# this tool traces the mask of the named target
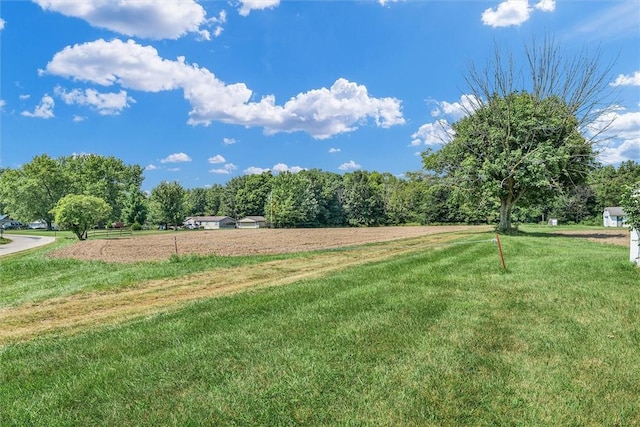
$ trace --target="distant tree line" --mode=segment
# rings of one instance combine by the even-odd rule
[[[56,158],[40,155],[18,168],[0,169],[0,210],[23,223],[41,219],[52,225],[58,203],[67,195],[83,195],[102,199],[107,206],[99,210],[102,214],[101,226],[108,226],[114,221],[141,228],[144,224],[181,225],[187,216],[223,215],[238,219],[250,215],[264,216],[268,222],[279,228],[298,227],[382,226],[387,225],[459,223],[498,224],[500,213],[500,199],[462,199],[451,186],[449,176],[422,171],[409,172],[400,177],[388,173],[357,171],[341,174],[314,169],[293,173],[285,172],[274,175],[270,172],[234,177],[224,185],[216,184],[206,188],[186,189],[177,182],[162,182],[147,193],[142,191],[143,171],[139,165],[127,165],[120,159],[96,155],[80,155]],[[595,165],[584,182],[555,192],[549,202],[514,207],[512,218],[515,223],[539,223],[555,217],[562,223],[589,223],[600,226],[603,207],[620,205],[629,187],[640,181],[640,165],[628,160],[617,167]]]

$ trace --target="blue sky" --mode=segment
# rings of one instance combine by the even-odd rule
[[[164,180],[177,181],[187,188],[224,184],[235,176],[271,170],[275,173],[315,168],[340,173],[359,169],[400,174],[421,169],[420,152],[440,145],[443,126],[460,118],[468,90],[462,77],[470,60],[484,66],[496,47],[515,54],[518,66],[524,66],[523,43],[551,34],[569,56],[585,48],[600,48],[606,59],[615,59],[610,85],[617,92],[616,109],[606,118],[615,118],[598,160],[613,165],[625,160],[640,161],[640,4],[637,0],[575,1],[550,0],[474,1],[337,1],[237,0],[225,1],[183,0],[26,0],[0,2],[0,166],[16,168],[42,153],[55,157],[86,153],[114,156],[145,168],[143,189],[149,190]]]

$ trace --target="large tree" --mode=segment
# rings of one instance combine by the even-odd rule
[[[506,231],[512,229],[512,214],[514,206],[549,202],[556,190],[583,183],[593,165],[595,143],[598,135],[609,125],[599,120],[612,104],[610,97],[610,64],[601,64],[601,55],[589,56],[586,51],[573,58],[564,57],[554,40],[546,39],[542,44],[533,43],[525,49],[529,67],[524,71],[516,69],[514,59],[497,48],[494,58],[484,69],[478,69],[472,64],[465,75],[470,91],[466,117],[452,125],[452,139],[438,151],[427,150],[422,156],[425,169],[437,172],[447,179],[451,189],[460,199],[472,204],[488,199],[499,200],[500,210],[499,230]]]
[[[77,236],[79,240],[84,240],[87,236],[87,230],[91,227],[95,226],[98,222],[105,220],[111,214],[111,208],[103,199],[93,196],[69,194],[60,199],[52,210],[56,223],[60,226],[71,231]]]
[[[59,162],[45,154],[35,157],[28,163],[17,169],[5,169],[0,177],[0,192],[6,212],[13,217],[24,221],[45,220],[50,230],[53,219],[51,211],[59,200],[69,192],[69,181]]]
[[[153,219],[157,224],[172,225],[178,226],[184,222],[186,209],[185,207],[186,191],[177,181],[172,182],[162,181],[160,184],[152,189],[150,197],[150,206]]]

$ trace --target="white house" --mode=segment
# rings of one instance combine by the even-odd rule
[[[606,227],[620,227],[624,226],[624,210],[620,207],[605,207],[603,214],[603,225]]]
[[[267,226],[266,219],[262,216],[248,216],[241,219],[237,222],[237,228],[263,228]]]
[[[190,227],[202,228],[207,229],[216,229],[235,228],[236,222],[233,218],[226,216],[197,216],[195,217],[190,217],[186,218],[184,222],[185,226]]]

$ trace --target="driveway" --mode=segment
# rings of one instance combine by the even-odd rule
[[[4,233],[4,237],[12,240],[11,243],[0,245],[0,257],[10,254],[45,245],[55,241],[55,237],[43,236],[14,235]]]

